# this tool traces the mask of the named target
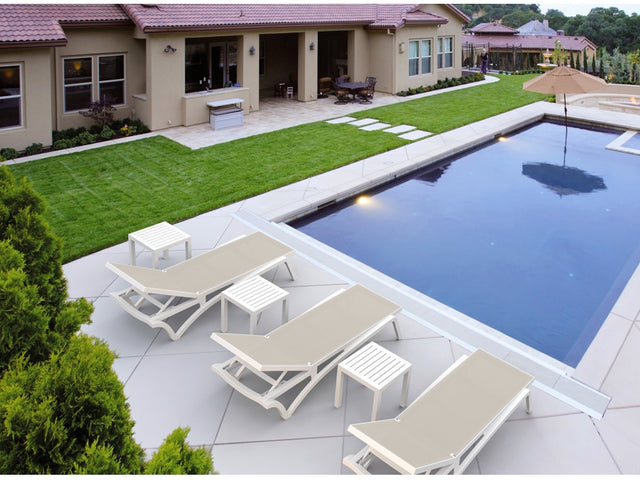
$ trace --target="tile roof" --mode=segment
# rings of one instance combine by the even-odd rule
[[[447,23],[446,17],[415,11],[418,5],[412,4],[158,4],[152,5],[130,4],[123,7],[142,32],[226,29],[233,27],[246,28],[316,25],[364,25],[373,28],[399,28],[405,23]]]
[[[80,5],[66,4],[0,4],[0,46],[9,47],[38,44],[49,46],[66,45],[66,37],[61,25],[128,24],[130,20],[119,6],[114,4],[84,4]]]
[[[512,35],[518,33],[518,30],[495,22],[488,23],[481,23],[470,29],[470,32],[477,34],[508,34]]]
[[[143,32],[193,31],[279,27],[360,25],[372,29],[397,29],[407,25],[443,24],[449,22],[446,17],[419,10],[420,5],[414,4],[232,4],[183,4],[159,3],[155,4],[0,4],[0,48],[31,45],[56,46],[66,45],[66,38],[63,28],[68,26],[93,25],[128,24],[133,21]],[[447,4],[447,8],[463,22],[468,22],[469,18],[453,5]]]
[[[516,47],[530,50],[541,49],[548,49],[552,52],[555,47],[555,41],[558,40],[561,44],[563,49],[574,51],[581,51],[589,46],[595,49],[596,47],[592,42],[585,37],[581,36],[547,35],[515,35],[511,36],[499,35],[477,35],[463,34],[462,39],[463,45],[467,44],[471,44],[475,46],[485,46],[488,44],[490,48],[509,48]]]

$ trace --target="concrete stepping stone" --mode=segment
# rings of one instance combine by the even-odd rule
[[[360,126],[360,130],[370,131],[381,130],[386,128],[390,126],[390,124],[382,123],[378,122],[380,123],[375,123],[361,127]]]
[[[398,136],[401,138],[409,140],[416,140],[430,135],[433,133],[420,130],[414,130],[407,133]]]
[[[367,125],[378,122],[378,120],[371,118],[365,118],[350,123],[350,125],[359,126],[359,127]]]
[[[353,121],[356,120],[354,117],[350,117],[346,116],[347,117],[341,117],[329,120],[327,120],[327,123],[334,124],[348,123]]]
[[[412,130],[415,130],[416,128],[415,126],[407,125],[403,124],[403,125],[394,126],[394,127],[384,130],[384,131],[389,133],[398,134],[405,133]]]

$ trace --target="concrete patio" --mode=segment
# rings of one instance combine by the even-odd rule
[[[291,319],[338,289],[357,282],[397,302],[404,308],[399,316],[402,338],[396,341],[390,326],[373,339],[413,364],[409,394],[409,403],[461,355],[481,347],[534,374],[537,379],[532,391],[532,414],[526,415],[523,405],[503,426],[466,471],[471,474],[640,474],[640,386],[635,369],[640,362],[640,271],[635,274],[579,366],[574,371],[476,323],[472,320],[302,235],[280,222],[301,215],[328,201],[349,196],[425,164],[486,141],[548,115],[562,117],[562,106],[541,102],[440,135],[427,137],[397,149],[176,224],[191,236],[194,256],[240,235],[259,229],[296,248],[292,263],[297,279],[291,282],[283,266],[264,276],[288,292]],[[126,314],[108,295],[127,286],[104,266],[107,261],[129,263],[128,245],[123,243],[64,265],[70,298],[84,297],[94,303],[93,323],[82,330],[105,340],[119,356],[113,366],[125,387],[135,425],[135,439],[146,449],[153,451],[176,426],[190,426],[189,443],[210,448],[216,471],[222,474],[341,474],[351,472],[342,465],[342,457],[361,449],[361,443],[345,431],[350,424],[370,419],[372,392],[352,381],[347,381],[345,401],[340,409],[334,408],[335,371],[328,375],[302,404],[290,420],[283,421],[275,410],[266,410],[234,391],[210,370],[210,364],[227,360],[232,355],[210,339],[210,333],[220,329],[220,310],[217,305],[196,321],[180,340],[172,342],[164,331],[150,328]],[[611,124],[622,130],[640,130],[640,116],[572,106],[568,114],[576,121]],[[227,140],[234,132],[224,137],[206,126],[162,132],[167,136],[195,148]],[[401,382],[397,382],[384,392],[379,418],[391,418],[401,412],[399,405]],[[329,105],[327,109],[302,120],[311,121],[341,117],[362,106]],[[265,334],[280,324],[280,309],[276,306],[265,311],[256,333]],[[248,315],[231,307],[229,331],[248,332]],[[235,129],[242,135],[261,133],[260,111],[246,116],[246,123],[256,122],[260,127]],[[176,247],[167,259],[160,259],[161,269],[184,259],[184,248]],[[137,265],[151,266],[151,253],[145,251],[138,254]],[[299,114],[292,122],[302,122]],[[283,120],[277,128],[289,125]]]

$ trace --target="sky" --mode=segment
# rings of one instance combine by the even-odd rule
[[[551,1],[545,1],[539,2],[534,0],[526,3],[533,3],[538,4],[542,13],[546,13],[550,9],[555,9],[559,10],[569,17],[577,15],[587,15],[593,7],[599,7],[607,8],[611,7],[615,7],[623,11],[628,15],[635,13],[640,14],[640,1],[623,1],[618,3],[598,2],[586,2],[588,3],[566,1],[563,3],[559,3]]]

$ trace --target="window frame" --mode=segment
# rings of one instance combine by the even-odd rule
[[[453,68],[454,64],[453,54],[454,50],[454,36],[446,36],[444,37],[439,37],[437,43],[437,68],[440,69],[449,68]],[[448,45],[451,50],[445,50]]]
[[[420,75],[420,40],[410,40],[408,50],[408,60],[409,70],[408,75],[411,77]],[[412,53],[412,46],[416,47],[415,48],[415,54]]]
[[[117,54],[111,54],[97,55],[96,61],[97,63],[97,101],[101,101],[100,97],[101,95],[101,86],[105,84],[112,83],[122,83],[122,102],[111,104],[114,106],[120,106],[126,104],[126,54],[122,53]],[[106,57],[122,57],[122,78],[103,80],[100,79],[100,60]]]
[[[85,55],[81,56],[62,57],[62,74],[63,96],[63,113],[72,113],[84,110],[90,107],[86,107],[72,110],[67,108],[67,89],[71,87],[86,86],[90,86],[90,103],[92,102],[95,95],[94,80],[94,57],[90,55]],[[89,81],[78,83],[67,83],[66,69],[65,66],[67,61],[80,60],[85,60],[89,58],[91,69]]]
[[[122,102],[111,104],[114,106],[123,106],[127,104],[126,97],[127,78],[126,63],[126,53],[106,53],[104,54],[95,54],[76,56],[62,57],[62,92],[63,114],[73,114],[88,109],[90,105],[75,109],[68,108],[67,103],[67,92],[70,87],[86,86],[90,86],[90,98],[89,103],[100,101],[101,87],[110,83],[122,83]],[[66,62],[76,60],[89,60],[91,69],[90,74],[90,80],[77,83],[69,83],[66,73]],[[123,77],[114,79],[100,80],[100,59],[105,57],[122,57],[122,63]]]
[[[432,51],[432,39],[428,38],[417,39],[409,40],[408,60],[409,66],[408,76],[411,77],[424,75],[428,75],[432,73],[432,60],[433,56]],[[425,44],[429,44],[429,50],[428,55],[425,55]],[[417,50],[414,55],[411,50]]]
[[[10,125],[4,127],[0,127],[0,131],[25,127],[24,126],[24,100],[23,95],[24,89],[23,80],[24,82],[23,71],[23,65],[20,63],[9,63],[5,64],[0,64],[0,67],[5,68],[17,68],[19,78],[18,83],[19,94],[12,94],[4,96],[0,96],[0,102],[7,100],[18,99],[18,124]]]

